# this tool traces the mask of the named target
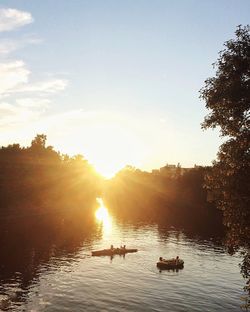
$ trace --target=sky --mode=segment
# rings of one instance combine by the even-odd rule
[[[0,146],[16,143],[26,147],[39,132],[47,135],[48,143],[61,152],[71,155],[81,154],[93,164],[100,173],[109,176],[128,164],[147,171],[167,165],[180,163],[182,167],[191,167],[196,165],[210,165],[215,158],[221,141],[218,130],[203,131],[200,125],[208,112],[203,101],[199,97],[199,91],[204,85],[205,79],[214,75],[215,71],[212,65],[218,57],[218,52],[223,49],[223,43],[233,37],[237,24],[245,25],[250,23],[250,0],[203,0],[153,0],[87,0],[45,0],[41,1],[13,0],[1,0],[0,5]]]

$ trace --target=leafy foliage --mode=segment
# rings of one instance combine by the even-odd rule
[[[220,52],[218,60],[214,65],[217,68],[215,77],[205,80],[205,86],[201,91],[201,98],[205,100],[207,109],[209,109],[209,113],[206,117],[202,125],[203,129],[219,127],[221,134],[227,140],[221,146],[218,153],[218,159],[214,162],[212,170],[206,179],[206,187],[213,194],[213,198],[218,208],[223,211],[224,223],[228,229],[228,243],[232,251],[242,246],[249,248],[250,244],[250,164],[250,57],[250,26],[245,27],[239,26],[235,32],[236,38],[228,41],[224,44],[225,49]],[[242,265],[242,272],[244,272],[244,277],[249,277],[249,254],[246,254]]]
[[[250,96],[250,26],[243,27],[239,26],[236,31],[236,39],[229,40],[224,45],[226,48],[219,53],[219,58],[214,65],[217,68],[215,77],[209,78],[205,81],[205,86],[201,91],[201,98],[205,100],[206,106],[211,112],[206,116],[203,125],[202,123],[203,128],[213,128],[219,125],[222,136],[227,136],[244,139],[249,139],[249,130],[250,122],[249,118]]]
[[[249,180],[250,172],[250,133],[249,129],[250,123],[249,117],[250,101],[250,26],[243,27],[239,26],[235,32],[236,38],[226,42],[224,50],[220,52],[219,58],[215,64],[217,67],[216,76],[205,81],[205,86],[201,91],[201,97],[206,101],[206,106],[210,111],[206,117],[202,125],[205,129],[219,126],[221,131],[222,136],[227,138],[227,141],[221,145],[218,155],[218,160],[214,164],[211,174],[207,176],[206,185],[209,190],[213,193],[214,199],[220,209],[223,210],[225,224],[230,231],[229,240],[230,245],[237,247],[242,244],[248,244],[250,235],[250,212],[249,208],[250,200],[250,184]]]
[[[173,168],[168,166],[161,168],[161,170],[155,170],[151,173],[142,171],[131,167],[127,167],[122,170],[111,180],[107,183],[104,195],[104,199],[110,209],[121,218],[141,220],[152,220],[167,223],[171,226],[173,225],[191,230],[208,230],[213,224],[213,230],[222,230],[221,213],[212,204],[207,201],[207,192],[203,187],[205,173],[211,169],[203,167],[189,168],[181,168],[179,164],[178,166]]]
[[[28,214],[32,213],[36,214],[43,213],[47,210],[54,210],[58,208],[58,212],[64,208],[76,206],[80,207],[87,206],[94,202],[99,193],[100,178],[88,162],[80,155],[70,157],[66,155],[62,155],[54,150],[52,146],[46,147],[46,135],[41,134],[36,136],[32,141],[30,146],[26,148],[22,148],[19,144],[15,144],[0,148],[0,215],[5,215]]]

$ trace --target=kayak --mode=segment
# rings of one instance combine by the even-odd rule
[[[123,255],[127,253],[131,253],[139,251],[137,250],[139,249],[135,249],[119,248],[114,248],[112,249],[106,249],[94,251],[92,251],[92,256],[108,256],[119,255]]]
[[[184,266],[184,261],[180,259],[179,258],[176,262],[176,259],[162,259],[162,260],[157,262],[157,264],[156,264],[158,268],[163,269],[182,269]]]

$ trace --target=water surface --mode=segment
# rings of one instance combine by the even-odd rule
[[[25,311],[143,311],[240,311],[243,282],[238,264],[240,260],[239,255],[229,256],[220,242],[220,238],[189,234],[183,231],[165,227],[154,223],[122,222],[105,217],[105,220],[94,221],[60,222],[51,230],[45,229],[43,225],[30,224],[18,231],[19,222],[12,220],[8,221],[16,224],[11,228],[10,224],[1,230],[1,239],[2,249],[0,259],[0,294],[2,302],[1,306],[2,310]],[[138,252],[124,256],[106,257],[90,257],[91,251],[108,247],[112,244],[117,247],[124,244],[128,247],[138,248]],[[159,271],[155,265],[159,256],[172,257],[177,255],[185,261],[184,269],[177,271]]]

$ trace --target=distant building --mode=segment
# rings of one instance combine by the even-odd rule
[[[194,168],[199,168],[197,169],[202,168],[204,167],[199,165],[194,164]]]
[[[162,167],[159,169],[160,173],[160,174],[168,176],[173,176],[175,175],[177,170],[177,166],[173,164],[167,164],[163,167]]]
[[[153,169],[152,172],[152,174],[159,174],[160,172],[160,170],[158,169]]]
[[[172,169],[176,169],[176,165],[172,164],[166,164],[165,166],[160,168],[160,171],[171,170]]]
[[[176,175],[177,172],[178,174],[179,175],[183,175],[184,173],[189,171],[193,169],[197,169],[204,168],[203,166],[197,165],[195,163],[194,167],[186,168],[182,168],[180,164],[178,163],[177,165],[173,164],[167,164],[164,166],[158,169],[152,169],[151,173],[155,175],[159,175],[159,174],[171,177]]]

